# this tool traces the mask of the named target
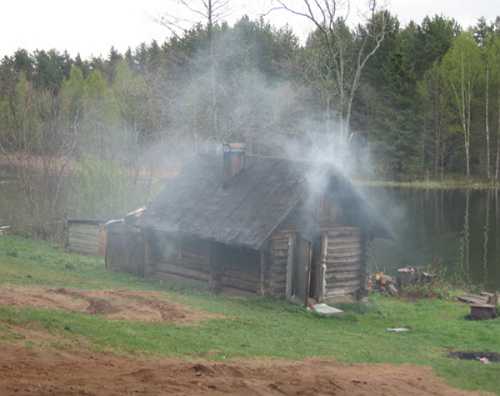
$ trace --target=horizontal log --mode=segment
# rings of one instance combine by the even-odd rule
[[[79,224],[69,224],[68,227],[69,230],[99,230],[101,226],[97,225]]]
[[[254,296],[258,292],[256,291],[251,291],[243,290],[235,288],[228,286],[222,286],[220,289],[223,293],[232,295],[241,296]]]
[[[357,259],[361,261],[362,257],[362,256],[361,252],[357,251],[359,252],[342,252],[328,253],[327,258],[331,261],[347,259]]]
[[[271,296],[280,297],[284,297],[286,293],[286,288],[271,288],[269,291],[271,295]]]
[[[183,276],[179,276],[174,274],[161,272],[154,272],[150,277],[150,278],[163,280],[173,282],[177,282],[189,284],[204,289],[208,289],[208,283],[206,280],[202,280],[190,278],[187,278]]]
[[[240,280],[244,282],[256,284],[260,284],[260,278],[249,276],[245,276],[245,274],[232,273],[230,274],[225,271],[220,275],[224,278],[229,279]]]
[[[286,268],[282,269],[275,269],[271,271],[268,273],[270,278],[286,278]]]
[[[359,282],[360,280],[360,275],[359,271],[354,271],[356,272],[347,272],[327,273],[325,276],[327,282],[333,281],[334,282],[338,282],[349,281],[351,280]]]
[[[225,287],[229,287],[241,290],[252,292],[257,292],[259,285],[257,284],[242,281],[242,280],[237,279],[233,279],[225,277],[222,277],[220,281],[222,286]]]
[[[279,250],[281,251],[272,251],[272,253],[271,253],[273,258],[277,258],[279,259],[288,257],[288,250],[284,251]]]
[[[270,261],[270,267],[281,268],[286,268],[287,264],[287,260],[285,259],[274,259]]]
[[[68,246],[69,249],[81,249],[96,250],[97,252],[98,247],[98,243],[94,244],[76,243],[70,243]]]
[[[203,261],[207,261],[207,263],[210,259],[209,255],[207,254],[199,254],[184,250],[181,250],[180,253],[181,257],[188,259]]]
[[[356,288],[360,288],[361,284],[361,280],[360,279],[357,279],[353,280],[342,280],[344,281],[336,280],[327,280],[326,283],[326,290],[331,291],[338,289],[349,288],[353,287]]]
[[[327,274],[331,274],[349,272],[354,272],[361,273],[362,271],[360,266],[358,265],[349,265],[351,266],[346,266],[336,267],[338,266],[332,267],[327,267],[326,271],[324,272]]]
[[[89,255],[97,255],[98,252],[97,249],[88,249],[76,248],[72,248],[67,250],[70,252],[82,254]]]
[[[341,287],[333,289],[327,289],[325,296],[326,298],[341,296],[353,294],[357,293],[360,289],[361,288],[357,286],[354,286],[350,287]]]
[[[74,245],[93,246],[97,246],[99,245],[99,241],[95,240],[97,241],[78,239],[71,239],[73,240],[68,240],[68,244],[70,245]]]
[[[329,250],[346,249],[357,250],[361,251],[362,247],[360,243],[356,242],[350,243],[335,243],[335,241],[329,241],[328,244],[327,249]]]
[[[336,229],[332,230],[329,230],[326,232],[329,238],[346,237],[344,238],[354,237],[358,237],[358,239],[361,235],[361,233],[359,229]]]
[[[162,260],[165,262],[170,263],[181,266],[187,268],[200,271],[209,272],[209,263],[190,261],[181,258],[179,259],[174,259],[167,261]]]
[[[327,257],[326,262],[327,262],[327,266],[333,266],[347,264],[359,263],[361,262],[360,258],[355,258],[357,257],[351,258],[345,258],[339,259]]]
[[[286,288],[286,279],[283,281],[270,281],[269,284],[271,288]]]
[[[344,245],[331,245],[329,244],[327,251],[328,254],[344,254],[348,253],[353,254],[361,254],[362,250],[361,246],[359,245],[354,245],[350,246]]]
[[[351,236],[349,237],[329,237],[328,240],[329,244],[351,244],[356,243],[360,244],[361,240],[359,236]]]
[[[167,273],[179,276],[196,279],[203,280],[207,280],[208,282],[209,277],[209,273],[194,270],[185,268],[180,266],[169,264],[163,262],[157,264],[156,269],[157,273]]]

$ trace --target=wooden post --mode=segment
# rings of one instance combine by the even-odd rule
[[[267,259],[267,255],[265,249],[261,249],[260,252],[260,282],[259,286],[260,290],[259,291],[261,296],[263,296],[266,294],[265,289],[265,282],[266,278],[265,273],[266,275]]]
[[[369,275],[367,267],[368,253],[369,236],[366,231],[362,231],[361,238],[361,255],[360,272],[361,270],[360,277],[360,289],[358,294],[357,292],[357,299],[361,299],[368,296],[367,283],[367,279]]]
[[[310,241],[309,243],[308,241],[307,246],[305,253],[306,257],[305,258],[305,262],[306,266],[305,271],[305,289],[304,304],[307,308],[309,301],[310,287],[311,275],[312,253],[312,249]]]
[[[219,253],[218,255],[219,248],[216,243],[211,243],[210,246],[209,270],[209,289],[213,292],[218,292],[220,287],[220,281],[219,262]]]
[[[328,233],[326,232],[321,235],[320,261],[319,276],[318,287],[319,285],[318,301],[321,302],[324,300],[326,293],[326,280],[327,260],[328,238]]]
[[[294,234],[290,233],[289,235],[288,242],[287,266],[286,269],[286,297],[289,301],[291,299],[293,290],[292,286],[293,278],[294,251],[295,249],[295,239]]]
[[[152,266],[152,254],[151,250],[150,233],[146,230],[147,231],[143,231],[144,249],[144,277],[146,278],[150,277],[153,273],[154,272]]]

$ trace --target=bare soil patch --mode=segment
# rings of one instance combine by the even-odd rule
[[[151,292],[116,290],[98,290],[92,291],[61,288],[54,289],[37,287],[19,287],[7,286],[0,288],[0,305],[4,305],[20,307],[30,307],[65,310],[75,312],[86,313],[92,315],[100,315],[112,320],[124,320],[154,322],[171,322],[179,324],[189,324],[217,317],[216,315],[196,310],[178,303],[165,300],[165,296],[157,292]]]
[[[219,362],[198,361],[194,362],[168,359],[149,360],[94,353],[28,349],[18,346],[0,345],[0,388],[3,395],[136,395],[348,395],[474,395],[479,393],[461,391],[452,388],[435,376],[430,368],[405,365],[400,366],[384,365],[342,365],[330,360],[309,360],[294,362],[271,360],[254,360]]]

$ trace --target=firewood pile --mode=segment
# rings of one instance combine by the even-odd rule
[[[405,267],[397,270],[397,274],[396,278],[388,275],[382,272],[376,272],[369,277],[368,284],[368,290],[374,291],[393,296],[399,295],[402,289],[409,286],[420,285],[430,283],[435,277],[434,275],[414,267]]]

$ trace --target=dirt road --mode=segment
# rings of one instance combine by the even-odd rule
[[[29,349],[21,346],[0,345],[0,395],[87,395],[300,395],[456,395],[471,395],[475,394],[453,389],[434,375],[430,369],[406,365],[401,366],[381,365],[344,365],[328,360],[308,360],[296,362],[265,360],[238,360],[226,362],[189,361],[168,359],[150,360],[95,353]]]

